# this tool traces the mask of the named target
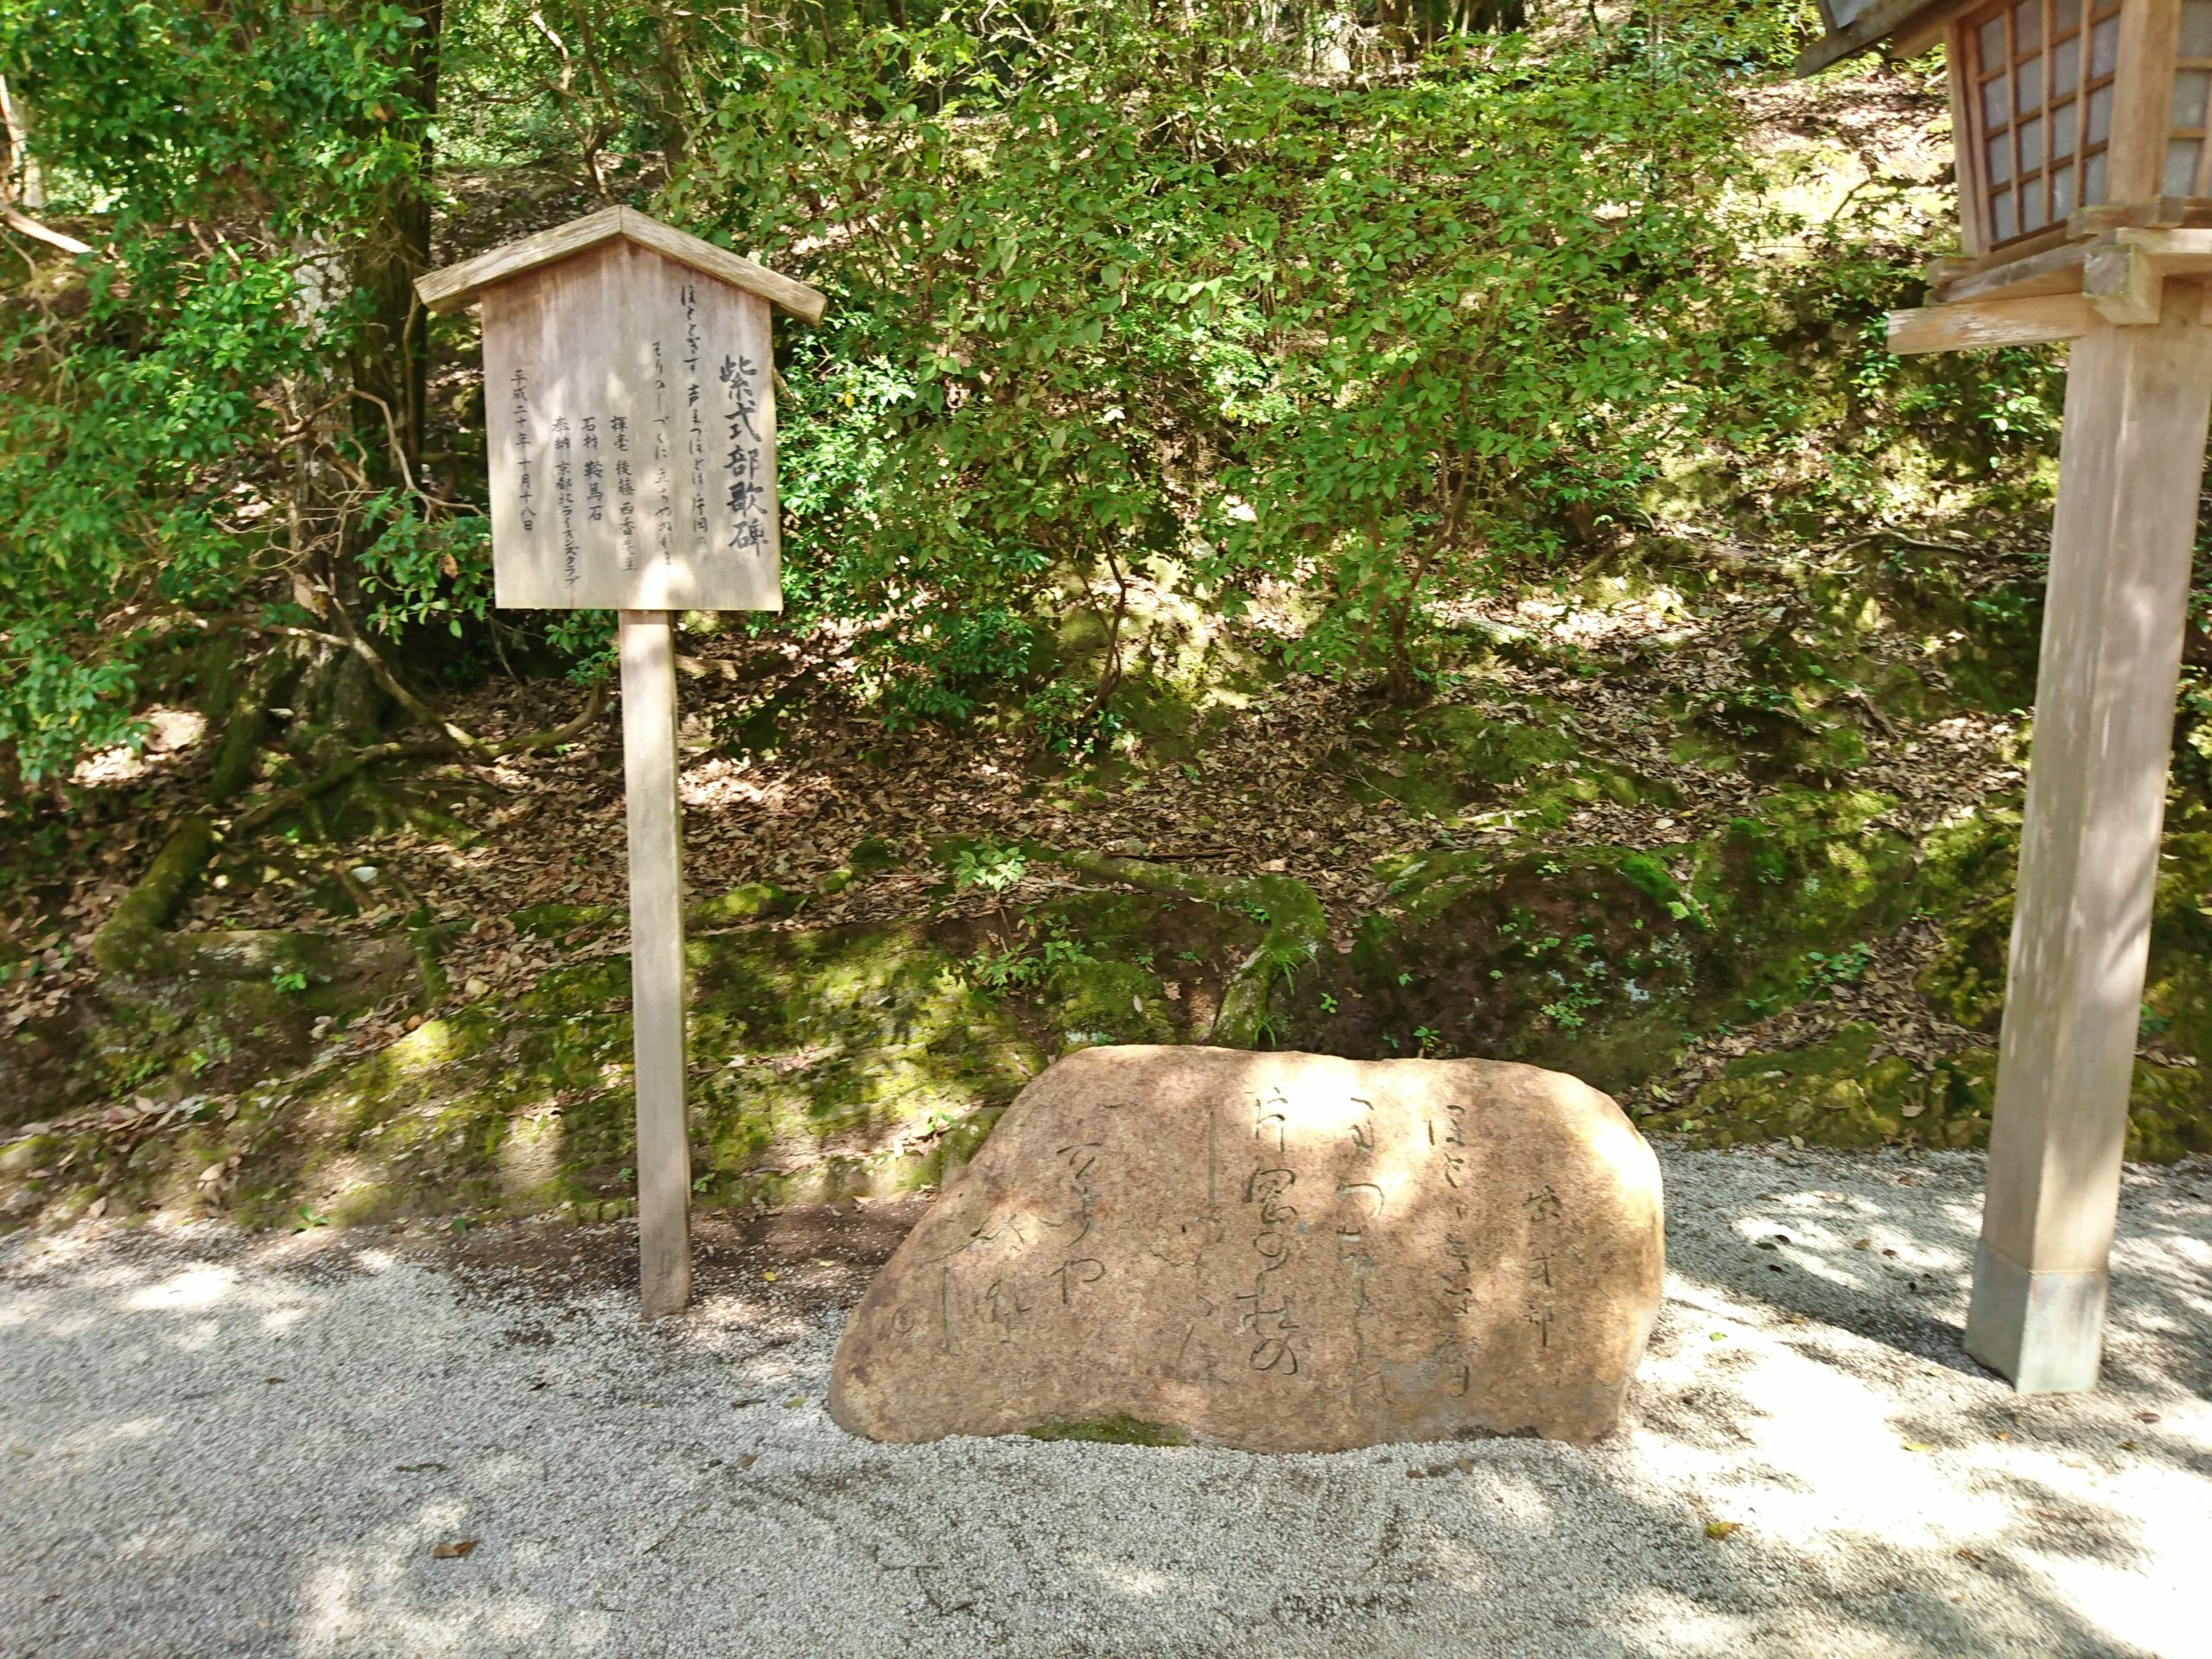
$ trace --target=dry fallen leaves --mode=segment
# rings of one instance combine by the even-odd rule
[[[435,1560],[454,1560],[467,1557],[476,1548],[478,1541],[473,1539],[452,1542],[442,1542],[435,1545],[431,1553]]]
[[[791,927],[887,921],[963,905],[919,860],[938,835],[1033,836],[1065,844],[1173,849],[1166,855],[1226,860],[1222,868],[1294,874],[1314,886],[1339,949],[1382,897],[1370,861],[1437,841],[1440,826],[1363,788],[1344,764],[1372,712],[1361,686],[1294,677],[1272,686],[1186,766],[1142,761],[1137,779],[1111,791],[1041,769],[1017,732],[978,728],[893,736],[850,694],[858,670],[826,640],[687,640],[698,669],[684,696],[699,731],[719,728],[774,703],[785,732],[776,747],[686,757],[687,876],[702,893],[765,879],[802,892],[844,864],[862,840],[880,841],[906,864],[812,899]],[[610,717],[563,749],[424,770],[440,808],[487,837],[465,848],[412,829],[354,838],[341,852],[359,914],[323,914],[317,873],[280,854],[281,879],[203,887],[181,925],[315,928],[344,936],[383,931],[401,908],[475,922],[445,963],[461,1001],[516,995],[552,966],[624,950],[621,929],[569,928],[564,943],[518,937],[507,914],[531,904],[621,905],[624,866],[616,721]],[[1740,815],[1761,788],[1751,768],[1718,771],[1675,757],[1650,708],[1673,693],[1725,714],[1736,693],[1764,684],[1751,649],[1802,618],[1802,603],[1764,576],[1767,551],[1726,540],[1744,591],[1682,609],[1634,603],[1592,607],[1501,592],[1468,607],[1470,618],[1573,646],[1579,667],[1531,653],[1440,689],[1440,700],[1532,717],[1540,703],[1568,706],[1576,741],[1680,796],[1664,816],[1604,801],[1577,815],[1576,836],[1631,848],[1680,847]],[[88,839],[68,893],[0,906],[0,931],[30,940],[41,971],[0,993],[0,1034],[53,1014],[92,982],[86,947],[170,822],[198,799],[205,745],[124,788],[89,790],[72,829]],[[1931,918],[1884,941],[1872,970],[1817,1006],[1696,1044],[1673,1077],[1650,1085],[1653,1099],[1682,1095],[1738,1052],[1814,1042],[1844,1019],[1878,1024],[1888,1052],[1923,1063],[1983,1039],[1942,1019],[1911,988],[1919,966],[1942,942],[1942,925]],[[2012,721],[1966,715],[1900,729],[1859,694],[1869,761],[1854,781],[1895,798],[1894,824],[1910,835],[2019,781]],[[583,695],[571,687],[488,683],[455,703],[455,719],[479,730],[512,730],[565,721]],[[346,1052],[373,1050],[419,1026],[423,1010],[394,1007],[354,1023]],[[1930,672],[1910,630],[1880,629],[1858,647]],[[1473,810],[1446,837],[1510,833]],[[2002,563],[1990,563],[1975,580],[2010,580]],[[1399,778],[1384,754],[1370,768]]]
[[[1740,1529],[1741,1523],[1729,1521],[1713,1520],[1706,1522],[1704,1528],[1705,1535],[1711,1540],[1725,1540]]]

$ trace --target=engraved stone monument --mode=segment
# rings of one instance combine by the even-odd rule
[[[1664,1260],[1660,1174],[1652,1152],[1611,1099],[1573,1077],[1525,1065],[1476,1060],[1357,1062],[1319,1055],[1134,1046],[1090,1049],[1059,1061],[1032,1084],[881,1272],[852,1318],[836,1355],[829,1408],[843,1427],[879,1440],[908,1441],[1130,1419],[1245,1449],[1287,1452],[1524,1432],[1583,1445],[1614,1428],[1659,1306]]]
[[[432,312],[481,305],[495,598],[500,607],[610,608],[618,612],[631,886],[631,953],[636,1061],[641,1303],[647,1317],[681,1310],[690,1297],[689,1153],[684,1108],[683,950],[672,613],[682,610],[781,609],[771,305],[817,322],[826,303],[818,291],[626,207],[613,207],[419,277],[416,294]]]

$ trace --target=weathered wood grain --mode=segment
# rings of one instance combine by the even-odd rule
[[[2085,245],[2075,243],[2004,262],[1942,284],[1933,297],[1938,303],[2080,291]]]
[[[440,314],[473,304],[492,288],[620,238],[652,249],[684,265],[771,302],[810,324],[820,321],[827,300],[819,291],[752,261],[629,208],[617,207],[556,226],[416,279],[416,290],[428,310]]]
[[[2139,326],[2157,321],[2163,305],[2164,276],[2159,267],[2143,248],[2123,241],[2094,248],[2083,265],[2083,294],[2105,322],[2117,326]]]
[[[629,863],[632,993],[634,1042],[641,1305],[648,1319],[682,1310],[690,1301],[691,1269],[689,1230],[690,1166],[686,1112],[683,893],[677,761],[677,701],[671,617],[666,613],[626,610],[618,618]]]
[[[2076,338],[2091,327],[2095,316],[2088,302],[2079,295],[2055,295],[1942,305],[1891,312],[1888,317],[1888,349],[1897,356],[1934,352],[2049,343]]]
[[[2170,107],[2180,8],[2178,0],[2131,0],[2120,9],[2111,128],[2107,161],[2106,200],[2115,202],[2134,202],[2156,198],[2160,190],[2170,123]]]
[[[2176,306],[2158,323],[2092,328],[2072,345],[2031,768],[1981,1233],[1967,1338],[1968,1351],[2028,1391],[2075,1391],[2095,1385],[2109,1252],[2113,1231],[2212,386],[2212,333],[2196,322],[2193,307]]]
[[[502,607],[659,610],[773,610],[781,608],[772,361],[768,303],[619,238],[500,282],[482,295],[496,603]]]

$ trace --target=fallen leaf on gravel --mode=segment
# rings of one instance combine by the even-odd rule
[[[1865,1250],[1870,1249],[1872,1243],[1871,1238],[1863,1237],[1853,1242],[1852,1248],[1857,1250]]]
[[[1741,1523],[1714,1520],[1705,1523],[1704,1530],[1706,1537],[1714,1540],[1724,1540],[1740,1529]]]
[[[1968,1548],[1961,1547],[1955,1552],[1959,1558],[1974,1563],[1980,1563],[1984,1560],[1983,1556]]]
[[[762,1276],[763,1281],[774,1282],[779,1275],[773,1270],[763,1271]]]
[[[1906,1440],[1902,1442],[1903,1448],[1910,1452],[1931,1452],[1938,1448],[1932,1443]]]
[[[757,1462],[759,1454],[755,1453],[746,1453],[739,1456],[734,1460],[734,1467],[741,1471],[748,1469]]]
[[[431,1553],[435,1560],[450,1560],[464,1558],[470,1554],[477,1546],[477,1540],[468,1540],[448,1543],[442,1542],[435,1546]]]
[[[2146,1411],[2138,1413],[2138,1421],[2146,1423],[2154,1423],[2160,1421],[2160,1414]]]
[[[401,1472],[444,1471],[448,1466],[441,1462],[427,1461],[420,1463],[394,1465],[395,1471]]]
[[[803,1406],[807,1402],[806,1396],[803,1395],[791,1397],[782,1403],[786,1409],[798,1408]]]
[[[2119,1449],[2129,1452],[2137,1452],[2141,1449],[2139,1444],[2133,1440],[2119,1442]]]

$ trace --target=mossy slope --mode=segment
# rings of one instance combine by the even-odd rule
[[[237,1158],[219,1190],[245,1221],[278,1222],[298,1211],[346,1222],[411,1214],[623,1213],[632,1200],[633,1123],[627,961],[611,957],[554,969],[512,1004],[473,1003],[427,1022],[372,1057],[332,1064],[287,1087],[248,1092],[230,1122],[214,1118],[148,1144],[128,1173],[107,1184],[132,1205],[190,1200],[202,1170]],[[971,988],[952,955],[917,930],[892,927],[716,934],[693,941],[690,1100],[699,1201],[712,1204],[889,1192],[933,1180],[970,1153],[1003,1105],[1044,1060],[1002,1005]],[[12,1174],[57,1163],[68,1151],[57,1135],[17,1143]]]

